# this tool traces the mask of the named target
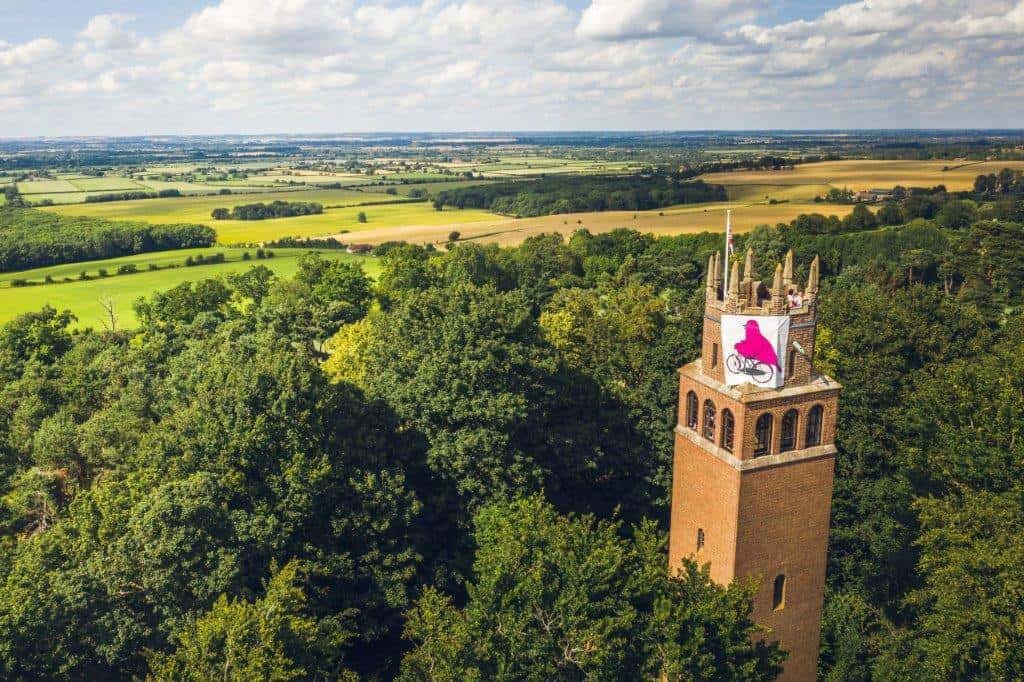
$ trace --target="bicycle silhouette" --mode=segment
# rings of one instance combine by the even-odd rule
[[[743,374],[749,376],[758,384],[767,384],[773,380],[775,368],[769,364],[754,358],[749,358],[735,353],[728,356],[726,360],[726,366],[729,371],[734,374]]]

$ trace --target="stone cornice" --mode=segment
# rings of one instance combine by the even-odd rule
[[[770,455],[766,455],[744,460],[737,457],[732,453],[705,439],[695,432],[681,425],[677,425],[674,430],[676,434],[686,438],[706,452],[724,463],[741,472],[780,466],[819,459],[836,455],[837,450],[834,444],[827,444]]]

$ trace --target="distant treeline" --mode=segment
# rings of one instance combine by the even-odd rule
[[[345,249],[348,245],[340,241],[333,237],[319,238],[306,238],[286,236],[267,243],[267,247],[282,248],[298,248],[321,249]]]
[[[727,200],[725,187],[700,181],[686,182],[678,175],[660,172],[650,174],[623,176],[551,176],[529,181],[513,181],[452,189],[438,193],[434,203],[439,210],[445,206],[487,209],[501,214],[528,217],[586,211],[625,210],[646,210],[681,204]]]
[[[165,189],[158,192],[136,191],[129,191],[94,195],[90,195],[85,198],[85,203],[107,202],[159,198],[178,197],[182,196],[180,190],[176,189]]]
[[[315,202],[292,202],[276,200],[269,203],[258,203],[236,206],[231,210],[224,208],[213,209],[211,215],[214,220],[259,220],[317,214],[323,213],[323,205]]]
[[[36,210],[3,206],[0,210],[0,271],[5,272],[59,264],[117,257],[139,253],[209,246],[215,242],[215,232],[207,226],[192,224],[156,225],[134,222],[117,222],[96,218],[68,216]]]

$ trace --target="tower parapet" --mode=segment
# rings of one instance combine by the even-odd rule
[[[815,257],[810,266],[808,279],[804,287],[794,281],[794,255],[790,249],[781,264],[777,263],[770,287],[758,278],[754,270],[754,252],[747,249],[741,278],[738,261],[732,264],[727,290],[722,286],[720,273],[722,266],[717,253],[709,258],[706,286],[702,357],[702,372],[725,383],[725,363],[731,351],[722,346],[722,316],[767,317],[789,316],[787,345],[780,357],[779,371],[783,371],[786,385],[807,384],[815,377],[813,365],[819,281],[819,257]]]

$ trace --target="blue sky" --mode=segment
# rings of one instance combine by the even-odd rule
[[[413,130],[926,127],[1020,127],[1024,88],[1024,0],[862,0],[858,2],[723,0],[184,0],[173,3],[59,1],[44,3],[0,1],[0,136]]]

